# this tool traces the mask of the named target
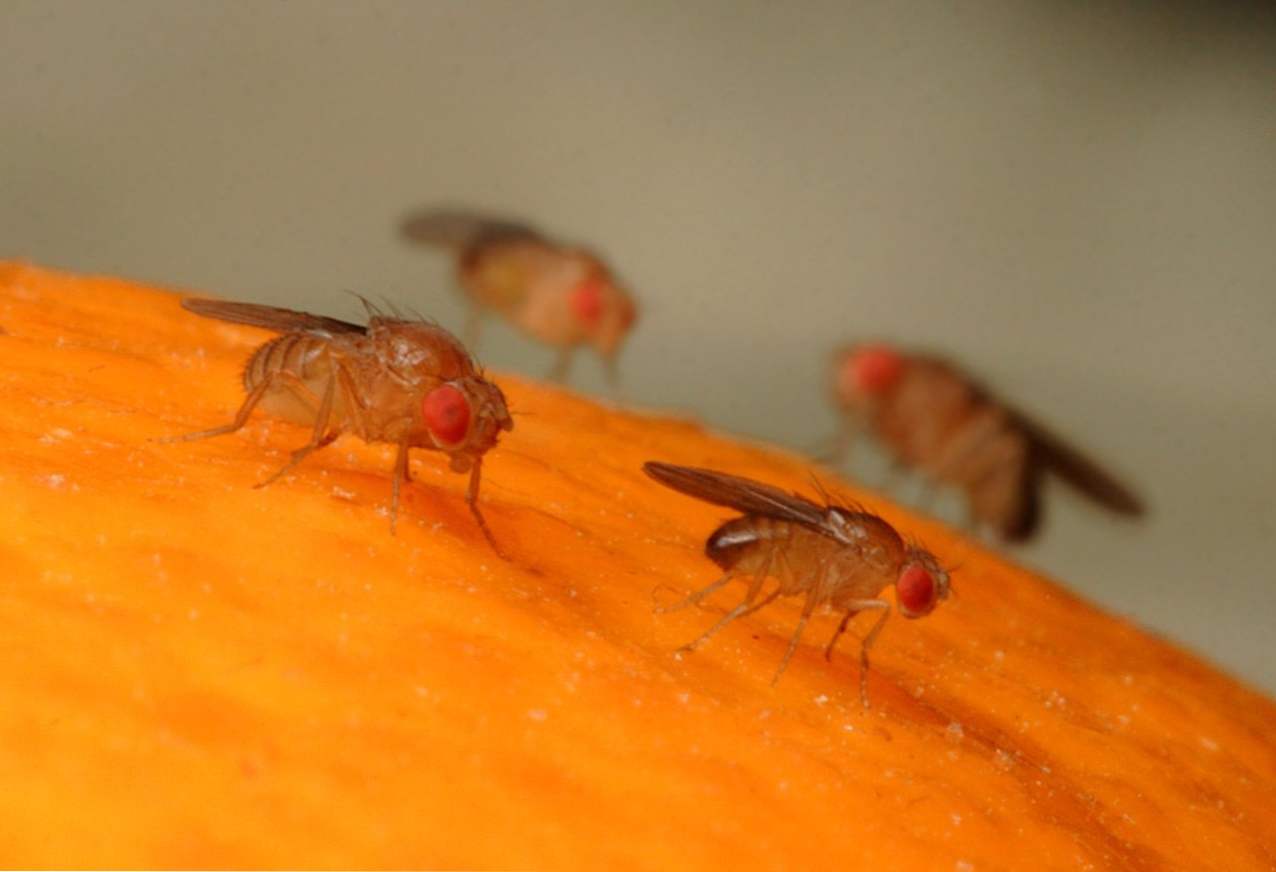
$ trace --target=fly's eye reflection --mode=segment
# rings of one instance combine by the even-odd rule
[[[423,418],[430,432],[437,442],[443,445],[454,445],[462,441],[468,432],[471,416],[470,405],[464,394],[457,388],[451,385],[443,385],[428,393],[423,402]]]
[[[936,590],[934,578],[928,570],[917,564],[912,564],[901,573],[896,585],[897,599],[902,612],[908,617],[920,617],[932,611],[936,602]]]

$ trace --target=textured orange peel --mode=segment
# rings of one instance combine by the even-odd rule
[[[345,437],[266,489],[252,489],[306,438],[304,429],[258,416],[236,435],[181,445],[150,440],[223,423],[242,399],[237,372],[266,332],[210,322],[181,312],[175,294],[131,283],[0,264],[0,608],[5,629],[0,667],[0,855],[9,865],[642,868],[829,865],[883,869],[1270,868],[1276,861],[1276,704],[1194,657],[945,529],[838,481],[831,482],[962,568],[953,581],[959,595],[920,623],[892,619],[874,649],[870,710],[859,707],[854,641],[825,662],[819,638],[837,619],[816,621],[777,687],[768,685],[800,606],[782,602],[730,627],[694,655],[672,656],[739,594],[728,588],[706,608],[654,615],[653,591],[689,591],[713,580],[702,538],[728,514],[654,485],[638,469],[648,458],[712,467],[809,493],[808,464],[775,449],[727,439],[686,421],[614,409],[516,377],[496,376],[522,417],[485,464],[484,513],[512,560],[495,558],[465,510],[464,483],[435,455],[417,456],[395,537],[385,523],[393,449]]]

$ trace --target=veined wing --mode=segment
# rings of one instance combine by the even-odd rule
[[[744,513],[760,515],[801,524],[820,532],[832,535],[825,522],[825,509],[802,497],[756,481],[711,470],[650,461],[643,464],[644,473],[658,482],[677,491],[713,504],[735,509]]]
[[[260,327],[281,332],[308,332],[328,334],[353,333],[366,333],[366,327],[340,320],[298,311],[264,305],[195,298],[188,298],[181,301],[182,308],[202,316],[234,323]]]

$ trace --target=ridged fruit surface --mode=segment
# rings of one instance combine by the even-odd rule
[[[243,397],[238,375],[250,351],[271,334],[197,318],[170,291],[4,263],[0,272],[0,854],[3,865],[604,868],[1129,869],[1270,869],[1276,862],[1276,704],[1190,655],[952,532],[832,478],[824,483],[871,506],[954,566],[955,596],[924,620],[890,619],[875,649],[868,711],[858,701],[857,622],[830,663],[821,651],[837,619],[818,617],[777,687],[769,684],[800,610],[787,600],[736,623],[691,656],[672,652],[719,617],[742,591],[729,587],[703,607],[656,615],[651,608],[718,577],[701,552],[705,535],[731,514],[658,487],[638,469],[648,458],[718,468],[812,494],[806,462],[777,450],[723,438],[685,420],[615,409],[551,387],[500,374],[517,422],[484,464],[483,508],[510,561],[495,557],[464,507],[465,477],[448,472],[442,455],[417,452],[395,536],[386,518],[393,448],[343,437],[267,488],[253,489],[308,437],[305,429],[257,416],[238,434],[174,445],[153,440],[228,422]]]

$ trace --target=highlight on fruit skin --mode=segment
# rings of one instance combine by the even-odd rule
[[[422,209],[401,220],[400,234],[409,241],[450,251],[454,256],[458,282],[471,304],[467,342],[477,344],[480,321],[485,311],[495,312],[526,334],[560,351],[551,378],[565,381],[575,347],[590,346],[601,356],[609,379],[615,384],[618,378],[617,357],[626,338],[636,324],[638,311],[633,297],[602,258],[590,250],[549,238],[529,225],[464,209],[446,207]]]
[[[683,418],[618,410],[508,374],[489,374],[523,416],[485,461],[484,508],[511,560],[497,560],[468,519],[464,481],[427,453],[414,460],[394,537],[386,525],[386,474],[396,449],[344,436],[262,491],[251,486],[280,466],[309,430],[262,415],[226,438],[174,447],[151,440],[205,426],[242,402],[241,364],[271,333],[188,315],[174,293],[125,281],[0,264],[0,515],[5,657],[1,657],[0,846],[13,867],[703,868],[1024,869],[1267,869],[1276,857],[1276,703],[1184,651],[947,529],[822,473],[830,485],[959,567],[960,594],[919,622],[893,624],[873,646],[871,709],[861,708],[851,644],[826,661],[819,645],[799,646],[779,684],[769,684],[802,606],[786,598],[729,626],[691,658],[672,653],[731,606],[717,597],[676,613],[652,615],[652,597],[706,583],[705,540],[731,513],[654,485],[639,469],[647,458],[730,470],[788,491],[808,489],[808,461],[773,448],[725,438]],[[815,614],[809,632],[832,635],[837,619]]]

